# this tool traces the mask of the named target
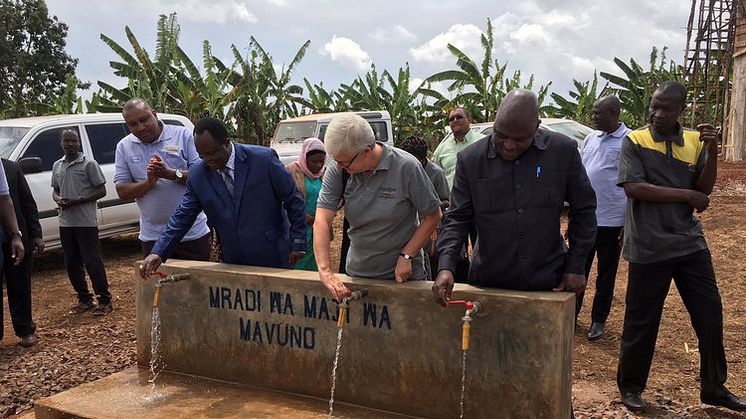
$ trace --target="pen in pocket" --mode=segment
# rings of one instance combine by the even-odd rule
[[[536,170],[536,178],[539,178],[541,172],[541,168],[539,165]]]

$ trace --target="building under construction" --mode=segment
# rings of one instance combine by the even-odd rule
[[[746,13],[743,0],[692,0],[690,15],[687,27],[687,47],[684,59],[684,76],[690,91],[689,100],[689,112],[685,118],[686,125],[693,126],[702,123],[712,123],[723,127],[723,150],[726,160],[736,161],[745,160],[744,140],[746,129],[746,71]]]

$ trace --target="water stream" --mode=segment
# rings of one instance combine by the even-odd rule
[[[151,383],[153,390],[154,388],[156,379],[159,373],[160,355],[159,351],[160,337],[160,320],[159,309],[157,306],[153,308],[151,330],[151,344],[150,373],[148,382]]]
[[[333,411],[334,397],[336,385],[336,375],[339,359],[341,349],[343,329],[339,327],[337,337],[337,341],[333,366],[331,375],[332,383],[330,392],[329,409],[329,413],[328,417],[331,418],[333,417]]]
[[[462,359],[462,372],[461,383],[460,406],[460,414],[459,419],[463,419],[464,415],[464,402],[465,394],[466,374],[467,350],[464,349]]]

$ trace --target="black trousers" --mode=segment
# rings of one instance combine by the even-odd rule
[[[716,396],[724,394],[727,368],[723,342],[723,328],[722,305],[713,269],[709,250],[705,249],[696,253],[653,264],[640,264],[630,263],[624,326],[617,378],[618,388],[623,393],[644,391],[653,357],[663,307],[672,277],[687,310],[698,339],[700,365],[701,393]]]
[[[202,237],[194,240],[177,243],[169,257],[178,259],[204,261],[208,261],[210,256],[211,248],[211,234],[209,233]],[[146,242],[140,241],[141,245],[141,250],[143,258],[147,257],[150,253],[156,242],[154,241],[148,241]]]
[[[10,245],[7,242],[2,245],[3,258],[2,271],[7,290],[9,310],[12,323],[15,334],[19,337],[23,337],[35,333],[37,327],[32,319],[31,276],[34,260],[31,241],[25,240],[23,243],[26,250],[25,256],[19,265],[14,267]],[[2,296],[0,292],[0,340],[4,336]]]
[[[65,264],[68,276],[80,302],[91,301],[93,297],[88,288],[85,278],[86,270],[98,299],[99,304],[107,304],[111,302],[111,295],[109,291],[105,268],[102,259],[97,227],[60,227],[60,236],[64,254]]]
[[[618,239],[623,227],[598,227],[595,242],[586,260],[585,271],[585,277],[589,278],[594,259],[597,254],[597,266],[596,289],[592,307],[591,320],[595,323],[605,323],[610,313],[621,250],[621,246]],[[582,308],[584,294],[580,294],[576,300],[576,318]]]

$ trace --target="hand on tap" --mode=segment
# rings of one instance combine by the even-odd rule
[[[447,270],[440,270],[435,280],[432,289],[435,302],[445,307],[448,301],[450,300],[454,285],[454,277],[452,272]]]

